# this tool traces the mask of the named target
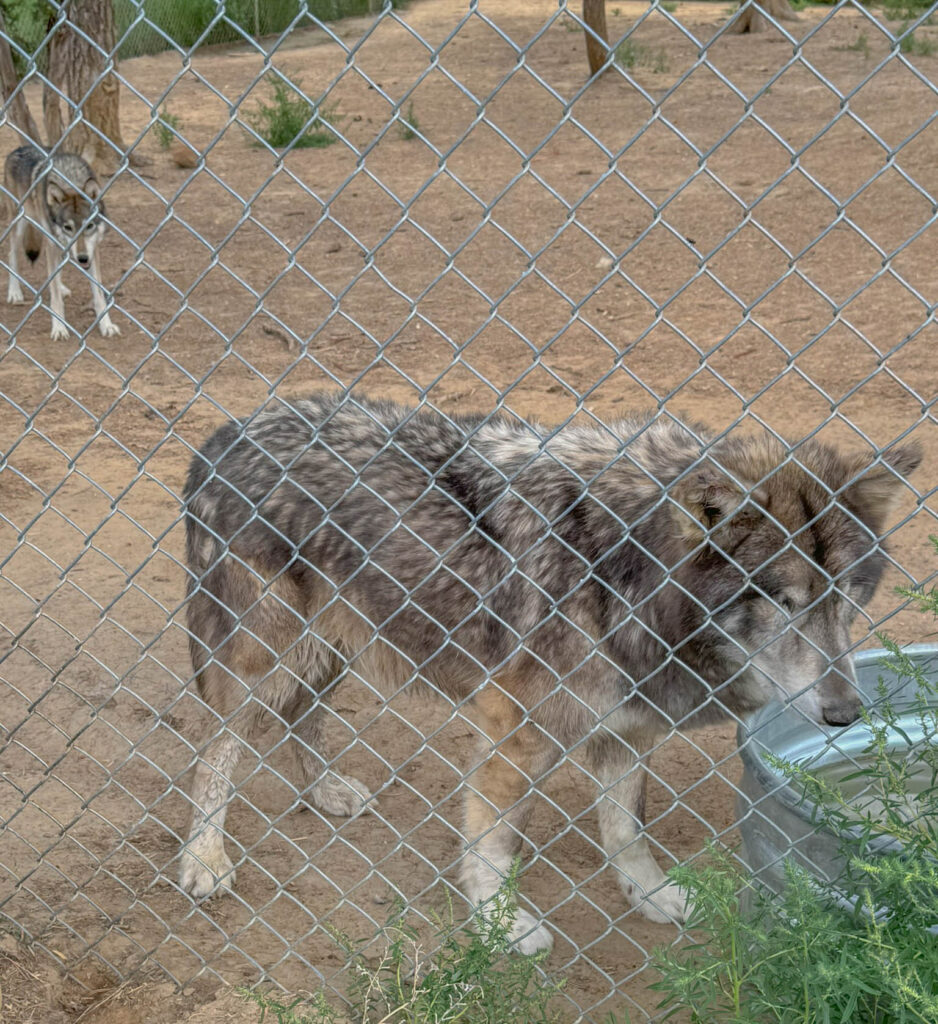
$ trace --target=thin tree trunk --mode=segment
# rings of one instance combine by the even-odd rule
[[[2,11],[0,11],[0,86],[6,108],[5,114],[7,123],[16,129],[25,142],[42,145],[38,127],[28,107],[23,90],[13,95],[19,83],[14,63]]]
[[[754,33],[763,32],[771,28],[771,22],[764,16],[767,12],[775,21],[799,21],[788,0],[752,0],[754,1],[742,10],[731,24],[729,31],[735,34]]]
[[[106,69],[116,45],[112,0],[71,0],[63,7],[64,15],[50,41],[48,80],[44,86],[43,111],[49,147],[64,139],[61,149],[82,154],[101,174],[112,173],[126,148],[121,135],[119,117],[120,84],[113,72]],[[65,97],[66,115],[63,119],[60,102]],[[83,119],[73,124],[80,107]]]
[[[606,63],[609,52],[605,10],[605,0],[583,0],[583,19],[588,29],[586,36],[587,55],[591,75],[595,75]]]

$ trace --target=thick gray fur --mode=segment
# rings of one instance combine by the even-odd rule
[[[472,709],[485,740],[467,787],[463,885],[474,904],[490,901],[521,845],[532,793],[565,750],[580,744],[600,786],[599,819],[603,845],[630,902],[654,920],[684,920],[685,893],[666,881],[641,835],[645,754],[669,731],[748,714],[780,695],[817,722],[845,725],[859,715],[851,658],[851,622],[873,593],[883,567],[877,538],[920,455],[914,447],[895,449],[874,460],[809,441],[793,451],[765,433],[714,440],[707,428],[662,415],[553,430],[506,416],[446,416],[355,396],[316,395],[293,403],[275,400],[247,420],[222,426],[194,457],[186,487],[190,646],[201,694],[227,726],[203,749],[193,789],[194,817],[180,872],[183,888],[199,897],[234,883],[234,866],[224,850],[224,816],[242,738],[249,739],[268,707],[294,728],[307,802],[335,813],[358,813],[371,798],[364,784],[327,771],[316,749],[329,722],[324,706],[336,678],[348,669],[395,688],[414,679]],[[517,947],[527,952],[550,945],[550,932],[531,915],[520,911],[514,928]]]

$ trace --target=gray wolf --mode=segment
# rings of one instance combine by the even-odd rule
[[[877,539],[920,454],[915,447],[896,447],[875,460],[807,441],[792,451],[768,434],[714,438],[704,427],[664,415],[554,430],[507,417],[451,416],[358,397],[319,396],[271,403],[246,420],[221,426],[193,459],[186,486],[189,643],[200,694],[223,726],[200,751],[192,790],[193,822],[181,859],[181,887],[197,898],[234,884],[235,869],[223,846],[223,826],[242,739],[249,742],[271,711],[292,727],[304,800],[328,813],[355,815],[373,798],[363,783],[331,772],[319,753],[329,718],[326,702],[343,671],[396,687],[419,680],[473,715],[484,741],[466,788],[462,885],[474,904],[491,900],[521,847],[532,794],[565,751],[578,746],[598,783],[600,840],[629,902],[654,921],[685,920],[685,893],[666,880],[641,834],[645,788],[644,757],[667,732],[749,714],[779,695],[821,724],[846,725],[860,714],[851,659],[850,623],[875,590],[884,563]],[[550,932],[529,913],[519,910],[512,938],[524,953],[551,946]]]
[[[52,319],[51,338],[55,340],[67,339],[69,331],[64,313],[64,297],[70,293],[61,280],[61,272],[66,262],[73,257],[90,278],[93,303],[100,333],[107,338],[120,333],[106,309],[106,294],[101,282],[98,247],[105,231],[105,211],[100,186],[91,168],[80,156],[70,153],[47,154],[34,146],[26,145],[16,149],[7,156],[4,168],[4,186],[14,206],[10,236],[8,304],[22,304],[24,300],[18,269],[18,253],[23,250],[31,262],[36,262],[46,240],[46,261]]]

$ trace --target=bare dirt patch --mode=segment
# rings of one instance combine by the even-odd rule
[[[103,252],[123,337],[51,343],[47,310],[1,306],[2,580],[0,910],[67,969],[88,997],[74,1004],[48,994],[50,1012],[99,1022],[240,1019],[245,1010],[224,987],[269,979],[292,991],[342,984],[344,960],[325,925],[367,941],[398,894],[423,912],[439,904],[459,852],[459,788],[472,738],[467,724],[407,696],[386,702],[362,685],[339,694],[332,755],[379,794],[380,813],[345,823],[297,810],[290,759],[278,747],[265,764],[250,763],[228,822],[244,856],[235,896],[196,905],[173,885],[188,805],[181,791],[207,716],[185,689],[190,672],[179,606],[183,591],[179,497],[189,455],[227,415],[245,414],[274,392],[296,396],[318,386],[346,386],[459,411],[506,407],[551,422],[665,405],[720,427],[753,416],[794,440],[814,432],[857,449],[885,445],[909,431],[927,450],[918,490],[927,493],[938,442],[927,406],[935,397],[935,331],[929,312],[938,299],[932,199],[938,192],[938,124],[933,118],[936,58],[889,59],[885,38],[863,14],[842,10],[797,53],[781,36],[718,38],[696,68],[699,46],[656,13],[637,33],[648,59],[586,86],[584,40],[547,3],[485,2],[469,13],[454,0],[425,0],[376,25],[361,18],[291,35],[270,59],[337,105],[343,142],[278,158],[254,146],[234,118],[263,95],[264,55],[246,44],[200,51],[185,70],[172,53],[125,62],[124,133],[152,163],[117,177],[106,195],[114,230]],[[675,934],[628,912],[599,850],[591,786],[574,762],[554,773],[531,834],[542,853],[523,877],[524,892],[547,915],[559,939],[549,965],[567,976],[567,996],[592,1018],[654,1005],[645,951]],[[729,726],[674,739],[656,756],[650,827],[662,861],[689,856],[734,822],[735,731]],[[896,609],[895,584],[930,574],[931,508],[909,493],[892,546],[895,564],[869,610],[876,625]],[[147,132],[151,109],[167,104],[204,160],[195,170],[177,167]],[[711,40],[725,16],[718,4],[680,4],[676,17],[700,42]],[[67,310],[83,331],[92,320],[87,287],[72,275]],[[646,8],[626,2],[610,9],[610,31],[624,31]],[[412,101],[420,135],[408,140],[390,121]],[[921,620],[899,615],[888,627],[904,641],[922,637]],[[804,35],[830,12],[810,10],[792,30]]]

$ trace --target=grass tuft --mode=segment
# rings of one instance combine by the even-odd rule
[[[656,73],[663,73],[668,71],[669,67],[665,50],[661,48],[652,48],[627,38],[618,44],[615,50],[615,63],[624,69],[647,68]]]
[[[930,38],[918,35],[914,32],[907,32],[899,41],[900,50],[902,53],[914,56],[932,56],[936,51],[936,43]],[[906,32],[907,25],[903,25],[899,33]]]
[[[854,43],[837,47],[840,51],[856,52],[862,54],[865,59],[869,59],[871,52],[868,36],[865,32],[861,32]]]
[[[419,122],[414,112],[414,102],[410,101],[403,119],[398,120],[397,127],[402,140],[409,141],[417,137],[420,131],[420,127]]]
[[[261,1009],[261,1022],[272,1015],[281,1024],[336,1024],[345,1019],[365,1024],[458,1022],[465,1024],[550,1024],[560,1019],[550,1007],[562,984],[544,977],[541,967],[547,951],[528,957],[511,952],[511,928],[516,915],[517,863],[507,881],[483,912],[475,915],[475,927],[455,927],[451,901],[435,923],[433,936],[428,942],[404,920],[403,907],[397,906],[379,936],[381,951],[375,958],[371,943],[367,948],[337,931],[332,935],[346,954],[352,978],[348,995],[349,1006],[340,1011],[329,1004],[322,992],[309,999],[297,998],[288,1002],[254,991],[241,992]]]
[[[332,127],[343,119],[336,113],[337,105],[323,107],[315,105],[301,90],[299,82],[294,84],[271,72],[266,78],[272,94],[270,103],[260,102],[256,110],[247,115],[248,122],[255,131],[267,144],[276,149],[299,148],[320,148],[333,144],[338,137]]]

